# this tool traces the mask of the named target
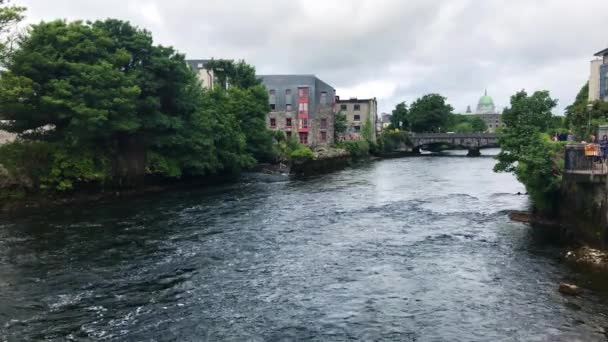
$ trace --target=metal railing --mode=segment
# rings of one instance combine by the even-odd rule
[[[585,147],[589,144],[577,143],[567,145],[565,149],[564,170],[566,173],[589,174],[608,174],[608,165],[605,158],[600,154],[598,155],[585,155]]]

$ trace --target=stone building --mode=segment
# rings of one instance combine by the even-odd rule
[[[337,110],[338,110],[346,115],[347,123],[347,129],[343,137],[346,140],[361,140],[361,131],[363,127],[368,120],[372,128],[372,141],[376,141],[376,130],[375,128],[378,121],[377,104],[376,98],[366,99],[361,99],[353,98],[346,100],[341,100],[337,96],[336,101]]]
[[[599,58],[591,61],[589,84],[589,103],[598,100],[608,101],[608,48],[594,54]]]
[[[493,98],[487,95],[487,89],[484,94],[480,99],[478,103],[476,112],[474,115],[479,117],[487,124],[487,133],[495,133],[497,129],[503,126],[501,119],[501,114],[497,113]],[[471,110],[469,106],[468,111]]]
[[[213,71],[206,68],[207,64],[210,60],[200,59],[195,59],[193,60],[186,60],[187,63],[191,70],[195,71],[199,80],[204,88],[213,89],[215,80],[215,77]]]
[[[288,137],[294,136],[298,138],[301,143],[314,147],[332,144],[334,140],[335,103],[335,89],[314,75],[260,75],[262,82],[268,90],[270,111],[267,117],[267,124],[270,129],[284,131]]]

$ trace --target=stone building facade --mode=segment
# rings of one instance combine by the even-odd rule
[[[186,61],[191,70],[195,71],[196,74],[203,87],[209,89],[213,89],[215,80],[215,77],[213,71],[206,68],[207,64],[210,60],[198,59],[188,60]]]
[[[605,49],[595,54],[598,59],[592,60],[591,63],[589,83],[589,103],[597,100],[608,101],[608,49]]]
[[[330,145],[334,142],[335,102],[335,89],[331,86],[313,75],[260,75],[262,82],[268,90],[270,111],[267,117],[267,124],[269,129],[283,131],[289,137],[296,137],[302,143],[313,147]]]
[[[336,102],[337,110],[345,114],[347,121],[347,130],[342,138],[346,140],[361,140],[361,131],[364,125],[368,120],[372,127],[372,141],[376,141],[376,128],[378,121],[378,115],[377,111],[378,107],[376,98],[368,99],[361,99],[353,98],[346,100],[341,100],[337,97]]]

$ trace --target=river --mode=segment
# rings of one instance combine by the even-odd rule
[[[215,341],[607,341],[603,328],[608,326],[608,299],[604,294],[587,290],[582,298],[565,298],[556,291],[560,281],[576,281],[583,277],[559,262],[560,247],[541,233],[508,219],[507,210],[524,209],[529,205],[522,186],[511,175],[492,173],[493,158],[466,158],[458,154],[446,157],[420,157],[380,161],[305,180],[291,180],[283,176],[249,175],[236,184],[169,193],[99,205],[56,209],[11,219],[0,219],[0,341],[50,340]]]

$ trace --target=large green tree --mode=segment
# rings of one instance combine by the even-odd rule
[[[501,151],[497,157],[498,161],[494,169],[498,172],[512,172],[525,185],[528,192],[536,209],[550,214],[555,207],[555,201],[559,192],[563,167],[563,151],[560,144],[550,141],[550,131],[552,118],[552,110],[557,106],[557,100],[551,98],[548,91],[538,91],[529,96],[523,89],[511,97],[511,106],[504,110],[502,118],[505,126],[502,132],[500,140]]]
[[[156,150],[163,140],[172,139],[175,146],[179,141],[178,136],[188,137],[180,142],[187,145],[192,135],[208,137],[217,132],[204,127],[204,123],[195,121],[208,119],[200,114],[200,102],[194,94],[201,91],[195,76],[187,67],[183,57],[171,48],[154,45],[150,33],[119,20],[108,20],[91,23],[56,21],[33,26],[29,35],[22,39],[19,50],[12,55],[0,80],[0,108],[12,122],[4,128],[24,136],[59,144],[72,150],[102,149],[112,160],[112,179],[119,185],[131,185],[141,180],[146,171],[148,151],[160,154]],[[222,124],[210,127],[221,130]],[[191,129],[193,125],[203,131]]]
[[[608,123],[608,102],[602,101],[597,101],[589,103],[588,99],[589,89],[587,82],[580,90],[575,99],[574,103],[566,107],[566,116],[564,124],[570,128],[579,138],[584,139],[594,131],[596,130],[598,125]]]
[[[449,116],[453,110],[452,106],[446,103],[446,98],[438,94],[427,94],[412,103],[409,110],[408,120],[412,131],[417,132],[439,132],[443,128],[445,129]]]
[[[215,78],[215,89],[227,91],[233,107],[236,119],[245,135],[247,150],[255,158],[260,161],[269,161],[274,160],[272,132],[267,129],[266,118],[268,111],[268,93],[260,80],[256,75],[255,68],[241,60],[237,62],[221,59],[217,60],[213,59],[207,63],[206,68],[213,71]]]
[[[391,124],[394,128],[405,129],[409,129],[409,125],[408,116],[409,113],[407,105],[405,102],[400,102],[402,103],[397,104],[395,108],[392,112],[391,119]]]

